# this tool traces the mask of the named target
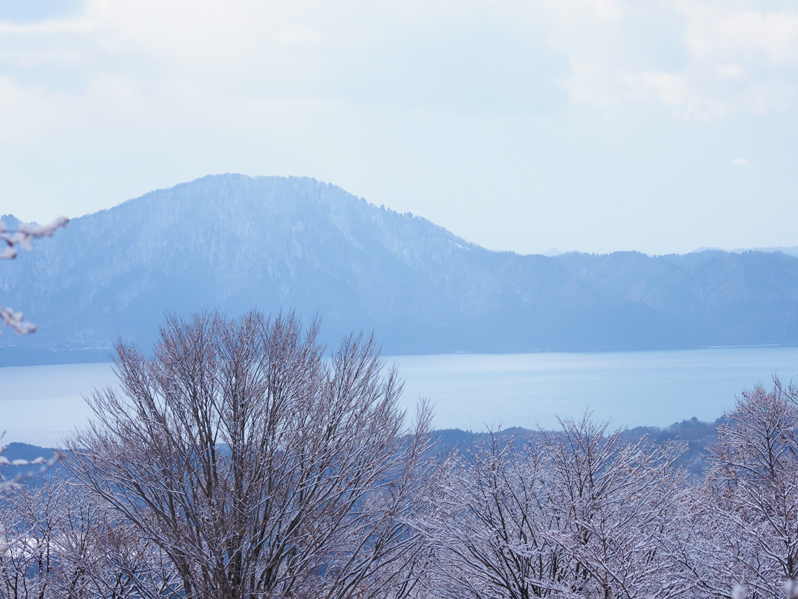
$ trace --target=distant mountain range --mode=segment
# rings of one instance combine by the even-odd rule
[[[775,246],[773,247],[736,248],[738,249],[729,250],[734,253],[743,253],[753,251],[770,253],[779,252],[793,256],[798,256],[798,246],[792,246],[788,247],[780,246]],[[695,253],[709,250],[712,251],[726,251],[719,248],[704,247],[696,250]]]
[[[334,346],[349,331],[373,331],[387,353],[494,352],[628,350],[798,343],[798,258],[781,252],[727,252],[712,250],[683,255],[649,256],[634,251],[599,255],[572,253],[548,256],[488,251],[422,218],[377,207],[334,186],[310,179],[219,175],[156,191],[106,210],[72,220],[69,225],[16,259],[0,263],[0,299],[40,326],[38,332],[23,339],[6,330],[0,338],[0,365],[105,359],[113,342],[120,337],[148,349],[167,310],[181,315],[212,306],[235,315],[253,306],[270,313],[294,311],[305,320],[321,315],[325,340]]]
[[[644,437],[649,441],[657,445],[663,445],[677,440],[685,444],[685,451],[677,462],[686,468],[688,472],[699,475],[704,471],[708,449],[717,440],[717,426],[725,421],[721,418],[714,422],[703,422],[693,418],[674,423],[666,428],[652,427],[637,427],[623,431],[622,437],[625,441],[638,442]],[[494,436],[500,443],[511,442],[520,447],[536,437],[540,438],[541,431],[514,427],[489,433],[465,431],[458,429],[449,429],[437,430],[432,433],[433,452],[439,455],[446,455],[455,450],[465,454],[491,441]],[[38,472],[41,467],[28,465],[20,466],[8,465],[0,468],[0,474],[9,480],[17,476],[24,478],[29,486],[38,486],[46,479],[56,477],[70,477],[59,462],[43,475],[30,476]],[[33,461],[40,457],[50,461],[56,450],[23,443],[13,442],[8,444],[2,455],[13,464],[14,460]],[[559,428],[548,433],[559,434]]]

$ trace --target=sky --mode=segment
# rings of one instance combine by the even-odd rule
[[[43,223],[61,214],[75,218],[154,190],[215,173],[307,176],[335,184],[378,205],[422,216],[487,248],[520,252],[637,250],[652,254],[690,251],[700,247],[740,248],[798,246],[798,2],[761,0],[464,0],[340,1],[0,0],[0,212]]]

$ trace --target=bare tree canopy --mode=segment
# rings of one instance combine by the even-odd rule
[[[682,449],[677,445],[655,446],[645,442],[624,443],[619,430],[606,435],[607,424],[594,423],[587,414],[580,421],[562,420],[562,433],[544,433],[520,449],[512,439],[501,441],[493,434],[489,442],[467,455],[454,454],[442,468],[435,517],[426,520],[425,527],[430,542],[436,547],[439,595],[448,599],[500,597],[511,599],[530,599],[534,597],[628,599],[656,596],[663,599],[678,596],[684,589],[670,582],[671,563],[660,550],[668,533],[669,515],[683,486],[683,475],[673,466]]]
[[[429,413],[422,407],[412,430],[405,429],[403,412],[396,406],[402,388],[393,369],[385,373],[373,340],[350,336],[327,361],[314,324],[304,333],[294,317],[267,318],[254,311],[237,320],[207,311],[188,320],[168,317],[152,359],[120,342],[115,367],[121,383],[121,394],[108,388],[89,399],[97,420],[71,440],[67,467],[101,503],[127,519],[144,539],[158,547],[173,564],[182,583],[182,595],[189,598],[306,597],[401,596],[411,591],[416,562],[422,557],[421,537],[408,527],[419,498]]]
[[[703,484],[696,489],[692,531],[685,530],[690,539],[682,553],[684,562],[700,583],[698,587],[706,597],[717,596],[733,579],[750,590],[753,597],[780,597],[785,580],[790,584],[787,594],[791,599],[798,588],[793,584],[798,575],[798,403],[798,394],[792,384],[786,389],[776,377],[772,390],[759,385],[743,392],[718,432],[718,441],[710,455],[710,469]]]

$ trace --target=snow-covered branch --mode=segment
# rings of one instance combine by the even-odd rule
[[[0,466],[24,467],[29,466],[39,466],[39,469],[34,469],[24,473],[21,472],[9,479],[0,480],[0,494],[1,494],[17,486],[21,483],[34,477],[45,473],[59,462],[62,456],[61,452],[56,452],[51,458],[47,459],[43,457],[39,457],[33,460],[16,459],[10,460],[4,456],[0,455]],[[5,446],[0,448],[0,454],[7,449]]]
[[[0,220],[0,243],[5,247],[0,253],[0,259],[13,259],[17,257],[19,248],[26,250],[31,250],[33,240],[52,236],[55,231],[68,223],[69,219],[65,217],[58,217],[48,225],[40,225],[20,223],[15,230],[10,228]],[[20,335],[27,335],[36,331],[36,325],[25,321],[23,313],[0,303],[0,317],[5,325],[11,328]]]
[[[31,250],[32,246],[31,242],[35,239],[50,237],[57,229],[65,226],[69,222],[68,218],[61,216],[48,225],[41,225],[20,223],[15,230],[10,228],[0,220],[0,241],[4,242],[5,248],[0,254],[0,259],[12,259],[16,257],[18,253],[18,247],[27,250]]]

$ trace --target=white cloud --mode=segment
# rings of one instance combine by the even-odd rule
[[[478,86],[480,78],[507,70],[507,78],[523,78],[529,60],[520,48],[544,44],[565,58],[568,70],[532,70],[535,82],[545,88],[555,78],[574,102],[615,108],[638,102],[662,104],[679,116],[714,118],[741,112],[764,114],[793,106],[798,96],[798,11],[788,6],[763,7],[758,2],[715,0],[654,0],[632,3],[615,0],[535,0],[531,2],[474,0],[463,2],[410,0],[376,5],[360,0],[348,0],[332,3],[241,0],[226,4],[210,0],[136,1],[88,0],[81,15],[18,24],[0,21],[0,71],[24,85],[61,86],[64,79],[101,79],[110,71],[125,70],[133,80],[185,81],[186,86],[215,93],[243,94],[269,99],[298,95],[363,97],[371,82],[397,92],[384,82],[395,78],[401,91],[414,84],[420,90],[395,100],[424,97],[424,87],[435,83],[427,77],[399,80],[407,72],[422,72],[431,64]],[[467,47],[475,35],[481,55],[502,43],[519,48],[508,55],[495,56],[484,71],[470,74],[467,67],[476,57],[465,51],[454,57],[444,55],[452,43]],[[55,72],[65,61],[82,72],[59,78]],[[484,32],[494,30],[495,38],[486,42]]]
[[[794,11],[782,11],[766,12],[747,10],[732,11],[725,5],[684,2],[684,9],[690,20],[688,40],[694,56],[704,59],[715,59],[734,56],[772,68],[795,66],[798,61],[798,14]]]
[[[798,95],[798,11],[791,7],[761,8],[761,4],[718,0],[666,0],[628,4],[572,0],[548,4],[556,24],[551,28],[550,44],[570,56],[573,72],[562,80],[575,101],[610,106],[620,106],[634,101],[661,102],[676,114],[699,118],[714,118],[736,113],[763,114],[793,106]]]
[[[743,157],[739,157],[734,159],[730,162],[731,166],[740,167],[746,167],[750,165],[749,161]]]

